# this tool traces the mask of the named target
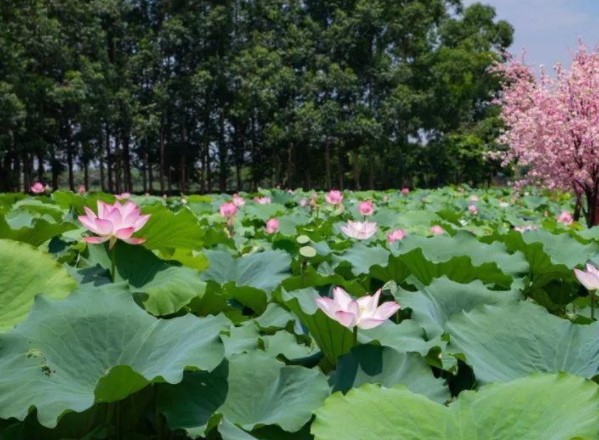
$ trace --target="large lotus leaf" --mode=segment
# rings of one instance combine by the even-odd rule
[[[56,262],[50,255],[42,252],[26,244],[10,240],[0,240],[0,331],[5,331],[24,319],[31,308],[35,296],[42,293],[48,297],[60,299],[68,296],[76,287],[76,282],[61,265]]]
[[[577,266],[582,265],[593,256],[599,252],[599,244],[595,243],[583,244],[568,234],[563,233],[559,234],[553,234],[548,231],[543,230],[529,231],[521,235],[523,240],[526,244],[541,243],[545,252],[554,264],[560,264],[572,269]]]
[[[403,240],[399,249],[399,254],[407,253],[414,249],[422,249],[423,254],[429,261],[437,263],[448,261],[455,257],[468,256],[476,267],[486,263],[495,264],[505,273],[513,277],[518,277],[528,273],[529,267],[527,261],[520,252],[510,253],[504,244],[496,242],[489,244],[480,242],[476,237],[464,231],[459,231],[454,237],[445,234],[427,238],[418,236],[409,236]]]
[[[599,394],[597,385],[582,378],[562,375],[535,375],[504,384],[492,384],[477,392],[467,391],[462,393],[448,408],[402,387],[388,389],[369,384],[350,391],[346,396],[337,393],[329,397],[322,408],[316,411],[316,418],[312,425],[312,432],[317,440],[469,440],[478,439],[509,440],[570,440],[574,439],[591,440],[599,437]]]
[[[401,282],[411,275],[424,284],[430,284],[435,278],[446,277],[456,282],[466,284],[476,280],[479,280],[487,284],[492,284],[506,289],[513,288],[517,285],[521,284],[521,280],[517,280],[507,274],[495,263],[486,262],[478,265],[473,262],[469,256],[454,256],[445,261],[430,260],[423,253],[422,249],[416,248],[404,254],[390,256],[386,266],[374,265],[371,269],[371,276],[384,282],[391,281]]]
[[[405,320],[398,324],[388,321],[372,329],[359,331],[358,340],[362,343],[366,343],[375,342],[383,346],[390,347],[400,352],[413,352],[425,355],[434,347],[438,345],[440,341],[437,339],[429,339],[426,334],[423,328],[413,320]]]
[[[401,290],[396,298],[401,306],[412,310],[411,318],[424,328],[429,338],[440,336],[445,330],[445,325],[448,319],[455,314],[464,311],[469,311],[482,304],[504,304],[517,302],[520,298],[520,293],[512,291],[496,291],[490,290],[481,282],[477,280],[467,284],[460,284],[443,277],[433,281],[430,285],[422,287],[416,292]]]
[[[234,357],[230,360],[228,384],[229,390],[226,401],[221,410],[226,418],[244,429],[249,430],[259,426],[275,424],[290,432],[298,431],[311,417],[311,413],[320,406],[329,393],[329,388],[326,378],[320,371],[297,366],[288,366],[264,354],[255,352]]]
[[[214,281],[222,285],[232,282],[237,286],[247,286],[270,293],[290,274],[291,258],[285,251],[266,251],[236,258],[226,251],[206,251],[206,255],[209,261],[209,268],[202,275],[202,279]]]
[[[316,346],[310,347],[304,344],[298,343],[296,336],[284,330],[271,335],[262,336],[261,341],[264,351],[272,357],[277,357],[282,356],[286,359],[290,360],[294,360],[308,357],[317,353],[318,349]]]
[[[154,381],[176,383],[181,382],[184,369],[213,370],[224,358],[224,350],[219,334],[228,322],[223,316],[200,318],[190,315],[166,321],[154,318],[137,306],[130,294],[122,292],[107,291],[86,285],[63,301],[50,301],[39,295],[27,320],[8,333],[0,336],[0,418],[16,418],[22,421],[33,408],[37,408],[37,417],[41,424],[53,428],[62,414],[70,410],[80,412],[90,407],[96,402],[108,402],[121,399]]]
[[[189,303],[194,298],[203,294],[207,284],[201,280],[201,275],[196,271],[190,268],[181,266],[178,262],[168,262],[159,258],[150,251],[141,246],[134,246],[119,242],[114,248],[117,273],[116,280],[129,282],[132,291],[141,293],[141,301],[147,311],[157,316],[173,314]],[[111,266],[109,254],[105,245],[89,245],[90,264],[97,263],[107,268]]]
[[[255,204],[247,204],[242,208],[242,212],[245,218],[258,219],[265,222],[271,218],[278,217],[282,213],[284,213],[286,209],[284,206],[277,203],[273,203],[264,205]]]
[[[149,249],[181,248],[182,249],[200,249],[203,244],[204,232],[197,219],[189,209],[183,209],[176,213],[170,211],[161,205],[151,206],[142,209],[144,214],[152,214],[146,225],[137,235],[146,238],[145,247]]]
[[[389,251],[381,247],[368,247],[359,242],[355,244],[341,255],[333,257],[333,260],[336,265],[346,262],[351,265],[353,275],[356,276],[369,273],[371,267],[377,265],[384,267],[386,266],[390,254]]]
[[[329,387],[326,378],[320,371],[297,366],[288,366],[263,353],[255,351],[250,353],[233,356],[230,360],[212,373],[188,373],[180,385],[173,386],[165,385],[161,386],[159,396],[159,409],[164,412],[170,427],[185,429],[194,435],[201,435],[214,411],[220,413],[229,421],[248,431],[260,426],[277,425],[287,432],[294,432],[300,430],[304,424],[310,420],[312,412],[320,406],[329,393]]]
[[[338,357],[347,353],[353,346],[353,336],[351,331],[326,315],[317,306],[315,300],[321,296],[313,289],[309,288],[290,292],[282,291],[282,300],[309,331],[316,343],[332,366],[336,365]]]
[[[465,354],[467,363],[473,367],[477,380],[484,383],[489,382],[509,381],[536,372],[565,372],[591,378],[599,372],[599,322],[587,326],[577,325],[549,314],[541,307],[526,302],[515,305],[488,306],[455,316],[449,320],[447,327],[451,340],[450,349],[454,352]]]
[[[523,252],[530,266],[531,280],[534,285],[541,286],[555,279],[573,279],[572,268],[584,263],[598,251],[596,244],[583,245],[567,234],[553,235],[546,231],[539,233],[535,231],[528,231],[524,233],[514,232],[504,235],[493,236],[492,239],[501,240],[510,250]],[[562,248],[555,247],[554,239]]]
[[[28,243],[36,247],[55,237],[62,235],[63,233],[77,228],[76,224],[65,222],[57,222],[50,218],[36,218],[25,212],[22,216],[26,217],[26,221],[20,224],[9,224],[4,215],[0,214],[0,238],[13,240]]]
[[[404,385],[412,392],[424,395],[437,402],[444,403],[450,398],[449,390],[442,379],[434,377],[431,370],[422,357],[415,353],[402,353],[391,348],[368,344],[356,347],[349,353],[339,360],[333,381],[334,391],[346,392],[365,383],[377,383],[387,387],[392,387],[398,384]]]

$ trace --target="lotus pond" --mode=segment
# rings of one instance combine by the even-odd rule
[[[599,371],[599,325],[595,320],[595,267],[599,265],[599,228],[588,229],[572,220],[573,201],[566,195],[536,191],[515,193],[510,189],[474,190],[462,187],[431,191],[314,193],[266,190],[253,194],[171,197],[137,196],[60,192],[32,197],[18,194],[0,194],[0,438],[17,440],[74,439],[173,439],[462,440],[559,440],[599,438],[599,387],[594,380]]]

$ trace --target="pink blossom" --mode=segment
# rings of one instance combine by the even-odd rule
[[[557,221],[564,224],[565,225],[570,225],[574,222],[572,215],[569,211],[562,211],[560,215],[557,217]]]
[[[431,233],[434,235],[440,235],[444,233],[445,231],[442,227],[438,225],[435,225],[431,227]]]
[[[31,192],[35,194],[41,194],[45,192],[46,191],[46,187],[40,182],[35,182],[30,188]]]
[[[476,215],[478,212],[478,210],[476,206],[474,205],[470,205],[468,206],[468,210],[472,215]]]
[[[345,291],[339,287],[333,288],[333,299],[325,297],[318,298],[315,303],[325,314],[345,327],[352,329],[356,327],[363,329],[372,329],[382,324],[400,309],[399,303],[392,301],[386,302],[379,306],[379,300],[381,293],[381,289],[371,296],[367,295],[355,300]]]
[[[377,231],[377,223],[365,221],[366,222],[356,222],[349,220],[346,225],[342,226],[341,227],[342,232],[349,237],[361,240],[367,239],[373,236]]]
[[[270,204],[271,202],[271,198],[267,196],[262,196],[264,197],[255,197],[254,200],[256,203],[261,204]]]
[[[86,192],[86,187],[84,185],[80,185],[78,189],[78,193],[81,195],[85,194]]]
[[[337,205],[342,203],[343,199],[343,195],[340,191],[336,190],[331,190],[325,195],[325,199],[329,204],[333,205]]]
[[[130,201],[123,205],[116,201],[113,206],[98,200],[97,204],[98,212],[97,216],[89,207],[84,207],[86,214],[78,217],[79,221],[91,232],[97,235],[83,238],[85,242],[92,244],[98,244],[109,240],[109,248],[112,248],[118,239],[125,241],[127,243],[135,245],[145,242],[145,238],[136,238],[131,236],[146,224],[151,215],[142,215],[138,206]]]
[[[405,187],[401,189],[401,194],[405,196],[409,195],[410,191],[409,188]]]
[[[373,215],[374,211],[374,204],[370,201],[364,201],[359,204],[359,210],[360,214],[365,216],[369,216]]]
[[[392,231],[387,234],[387,240],[389,243],[393,243],[397,241],[399,241],[405,238],[407,234],[405,230],[401,229],[397,229]]]
[[[268,234],[273,234],[277,232],[279,227],[279,220],[276,218],[271,218],[266,222],[265,231]]]
[[[244,206],[246,202],[244,198],[235,193],[232,197],[232,202],[236,207],[240,207]]]
[[[220,215],[226,218],[230,218],[234,217],[238,210],[237,206],[233,203],[231,202],[227,202],[223,204],[219,207]]]
[[[308,199],[306,198],[302,198],[299,203],[300,206],[303,207],[307,206],[308,204]]]
[[[123,192],[123,193],[115,195],[115,198],[120,201],[122,200],[126,200],[130,198],[131,196],[132,195],[128,192]],[[163,197],[165,197],[164,195]]]
[[[521,60],[512,60],[493,69],[505,79],[504,86],[496,101],[501,107],[501,116],[507,128],[497,143],[510,146],[507,152],[496,152],[490,157],[502,159],[504,164],[515,162],[530,168],[521,183],[540,183],[551,189],[557,188],[573,192],[583,202],[587,197],[587,225],[599,224],[599,207],[598,203],[599,190],[599,104],[599,48],[589,51],[581,43],[577,52],[573,54],[569,70],[557,64],[554,75],[549,75],[542,69],[538,75]]]
[[[578,280],[587,290],[591,291],[595,291],[599,289],[599,270],[591,264],[586,264],[586,271],[582,271],[578,269],[574,269],[575,276]]]

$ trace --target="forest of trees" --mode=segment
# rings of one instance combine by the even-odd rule
[[[432,186],[456,182],[485,183],[498,172],[498,164],[485,161],[485,151],[492,149],[500,127],[498,108],[490,103],[499,80],[486,71],[512,42],[513,29],[507,22],[496,20],[494,8],[479,4],[466,7],[458,0],[4,0],[0,1],[0,191],[27,190],[34,181],[75,189],[78,184],[107,191],[147,191],[174,192],[252,190],[260,186],[319,188],[382,188],[407,186]]]

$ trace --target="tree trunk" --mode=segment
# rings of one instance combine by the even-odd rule
[[[225,117],[224,110],[221,110],[219,121],[219,157],[220,165],[219,186],[220,192],[225,192],[227,185],[227,149],[225,135],[225,123],[226,119]]]
[[[113,161],[112,153],[110,143],[110,132],[107,125],[106,128],[106,137],[105,141],[106,155],[107,181],[107,188],[109,192],[114,192],[114,185],[112,165]]]
[[[330,144],[330,142],[328,136],[325,141],[325,188],[330,190],[332,185],[331,170]]]
[[[164,194],[165,188],[165,165],[166,161],[165,154],[165,144],[164,131],[161,127],[160,134],[160,139],[159,143],[160,155],[159,178],[160,190],[161,194]]]
[[[67,156],[68,178],[68,183],[70,191],[74,191],[74,165],[73,161],[74,161],[72,146],[71,140],[69,134],[69,138],[67,140]]]
[[[86,191],[89,191],[89,161],[87,160],[85,160],[83,165],[84,177],[84,184]]]
[[[122,171],[122,152],[120,143],[121,139],[118,135],[114,137],[114,159],[115,167],[114,171],[115,181],[115,190],[118,194],[123,192]]]
[[[124,182],[123,187],[125,191],[129,192],[133,192],[133,188],[131,170],[130,145],[130,138],[128,133],[124,133],[122,137],[122,162],[123,166]]]

